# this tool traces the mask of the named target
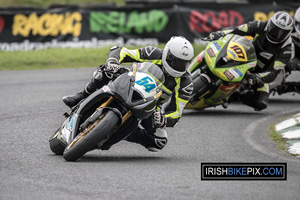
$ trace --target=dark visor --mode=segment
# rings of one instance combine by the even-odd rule
[[[179,72],[183,72],[186,71],[187,66],[188,68],[189,61],[183,60],[179,58],[178,58],[172,54],[170,50],[169,49],[166,60],[169,66],[175,70]]]
[[[278,27],[271,21],[267,29],[268,36],[271,41],[276,42],[281,42],[285,40],[287,36],[290,32],[290,30],[285,30]]]

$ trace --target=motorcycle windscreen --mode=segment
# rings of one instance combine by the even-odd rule
[[[130,75],[135,74],[135,81],[134,88],[138,91],[143,99],[149,98],[154,96],[161,91],[163,83],[164,83],[165,79],[164,75],[161,69],[156,65],[152,63],[148,62],[143,62],[145,63],[133,63],[133,65],[129,74]]]
[[[251,41],[246,38],[242,36],[234,35],[227,45],[224,46],[225,49],[222,49],[222,50],[218,56],[216,64],[216,68],[225,68],[242,65],[249,63],[251,63],[252,66],[256,64],[257,60],[256,59],[256,55],[254,46],[253,46]]]
[[[165,78],[163,73],[161,69],[156,65],[152,63],[147,62],[145,63],[134,63],[132,69],[132,73],[135,77],[135,81],[131,91],[132,92],[128,99],[126,103],[131,106],[133,113],[137,118],[147,118],[153,111],[157,105],[158,98],[162,93],[162,88]]]

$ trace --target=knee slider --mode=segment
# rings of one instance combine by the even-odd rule
[[[151,151],[156,152],[164,148],[167,143],[167,131],[163,128],[158,128],[154,134],[154,137],[155,147],[148,147],[148,150]]]
[[[101,72],[98,68],[93,74],[93,78],[98,81],[101,81],[103,77],[102,70]]]
[[[94,92],[98,89],[100,89],[104,84],[105,86],[105,81],[103,79],[103,73],[100,69],[96,69],[98,70],[94,71],[91,81],[89,82],[88,83],[85,88],[85,92],[89,94],[93,93]]]
[[[256,105],[256,109],[260,111],[261,110],[262,110],[266,109],[268,105],[267,101],[259,101],[261,102],[257,102]]]

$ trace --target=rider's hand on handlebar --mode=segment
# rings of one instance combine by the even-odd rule
[[[153,117],[155,128],[162,128],[166,126],[167,119],[166,118],[160,111],[157,111],[153,113]]]
[[[251,84],[251,86],[263,83],[263,81],[262,81],[260,76],[257,74],[253,74],[249,73],[248,75],[247,73],[247,79],[250,86]]]
[[[289,62],[285,67],[286,71],[290,73],[292,72],[290,71],[300,71],[300,63],[298,62]]]
[[[116,73],[121,67],[117,59],[115,58],[108,58],[105,64],[106,69],[113,72],[114,73]]]
[[[215,40],[219,40],[218,39],[225,36],[225,33],[221,31],[216,31],[218,32],[214,32],[210,33],[208,37],[206,38],[211,41]]]

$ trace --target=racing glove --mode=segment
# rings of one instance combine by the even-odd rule
[[[296,70],[300,71],[300,63],[294,62],[289,62],[285,67],[286,71],[290,73],[292,72],[290,71],[298,71]]]
[[[216,31],[218,32],[214,32],[210,33],[207,39],[211,41],[215,40],[219,40],[218,39],[225,36],[225,33],[221,31]]]
[[[162,128],[166,126],[167,119],[166,118],[160,111],[157,111],[153,113],[153,117],[154,123],[155,128]]]
[[[114,73],[116,73],[121,67],[117,59],[115,58],[108,58],[105,64],[106,69],[113,72]]]
[[[263,84],[263,82],[261,78],[258,74],[253,74],[249,73],[251,74],[247,74],[247,78],[249,85],[253,86],[254,85]]]

